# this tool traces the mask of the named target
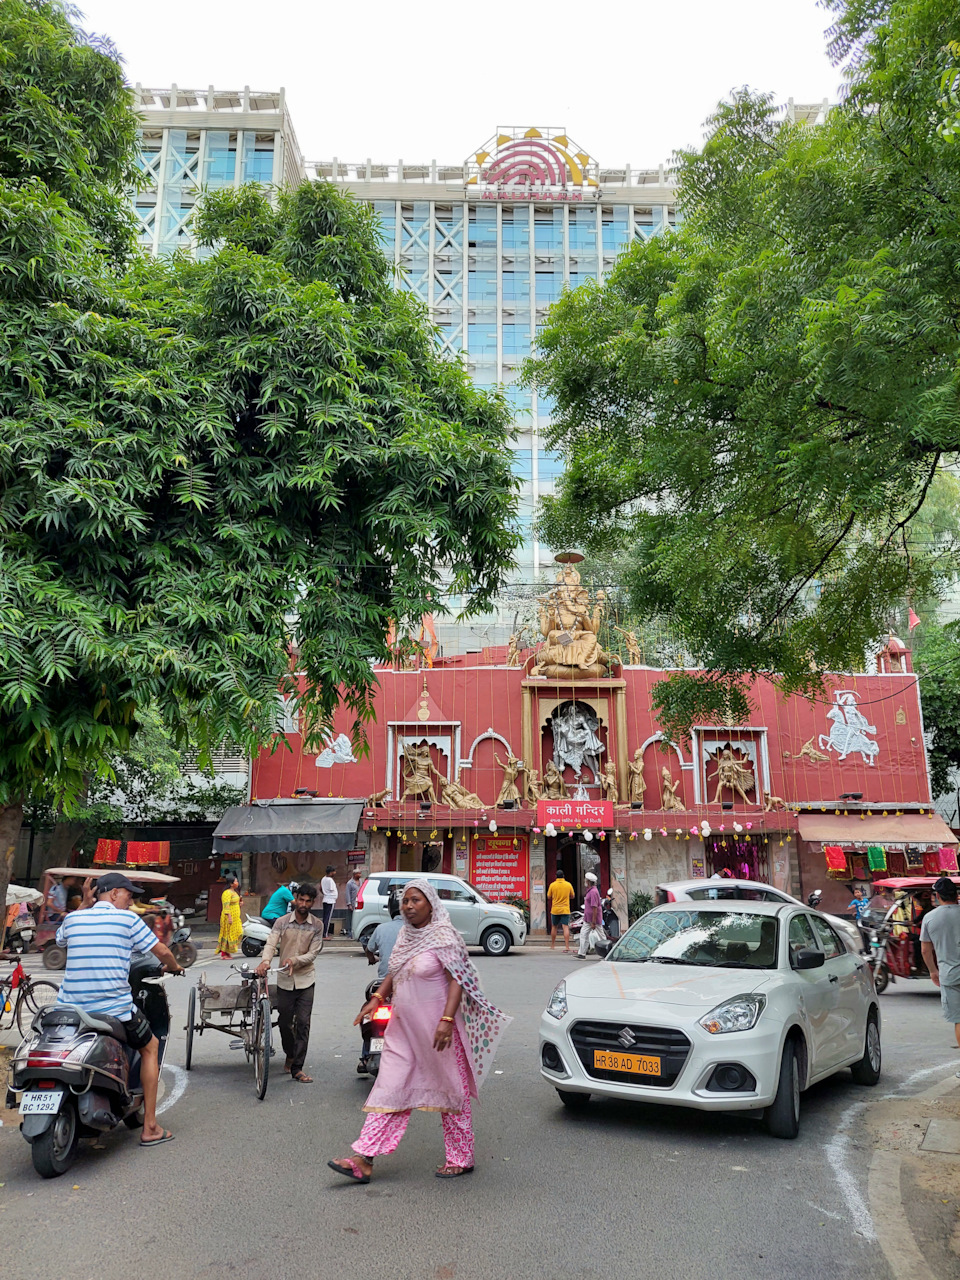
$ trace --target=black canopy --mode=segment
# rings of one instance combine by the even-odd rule
[[[357,830],[366,800],[315,799],[310,800],[276,800],[228,809],[213,833],[213,851],[216,856],[229,856],[240,853],[307,852],[341,852],[357,848]]]

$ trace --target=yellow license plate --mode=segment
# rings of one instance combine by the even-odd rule
[[[594,1069],[610,1070],[656,1076],[661,1076],[661,1058],[657,1056],[651,1056],[594,1050]]]

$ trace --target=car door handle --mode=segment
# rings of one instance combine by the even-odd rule
[[[838,983],[839,979],[837,974],[831,974],[829,977],[829,981],[832,983]]]

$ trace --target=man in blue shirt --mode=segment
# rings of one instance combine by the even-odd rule
[[[159,1045],[145,1016],[134,1003],[128,978],[132,952],[153,952],[169,972],[184,972],[174,956],[137,914],[129,909],[134,897],[144,891],[120,872],[110,872],[100,878],[95,888],[99,899],[94,904],[89,880],[85,885],[82,908],[69,914],[57,930],[57,943],[67,951],[66,965],[57,1003],[77,1006],[89,1012],[107,1014],[124,1023],[126,1042],[140,1054],[140,1076],[144,1093],[144,1121],[140,1146],[156,1146],[172,1139],[173,1135],[157,1123],[156,1106],[159,1078]]]
[[[368,964],[378,963],[378,978],[381,983],[387,974],[390,956],[404,922],[399,918],[400,912],[399,894],[394,891],[388,897],[388,907],[390,919],[377,925],[367,940],[364,947],[367,954]]]
[[[261,914],[261,918],[264,922],[272,925],[281,917],[287,914],[293,909],[294,895],[291,887],[281,884],[270,897]]]

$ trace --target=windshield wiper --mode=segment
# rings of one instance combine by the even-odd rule
[[[652,956],[647,958],[650,962],[662,964],[687,965],[695,964],[696,962],[670,957],[664,957]]]

